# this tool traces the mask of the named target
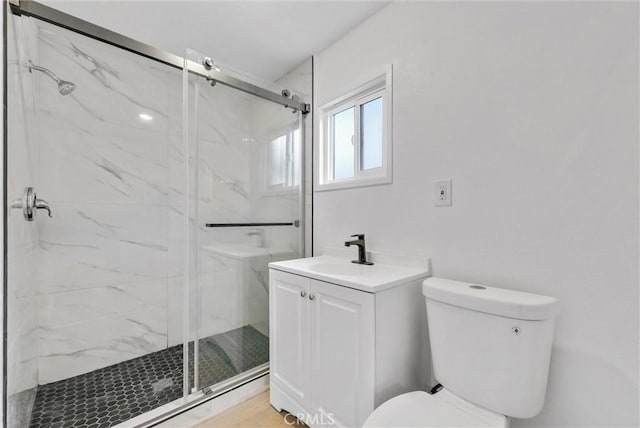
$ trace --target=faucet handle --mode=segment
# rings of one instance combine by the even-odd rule
[[[361,240],[364,240],[365,238],[365,234],[353,234],[355,235],[351,235],[351,237],[356,237]]]
[[[34,207],[37,209],[43,209],[47,211],[49,217],[51,218],[53,217],[51,209],[49,205],[46,201],[42,199],[36,198],[35,201]]]
[[[44,200],[38,198],[33,188],[34,187],[27,187],[24,191],[23,197],[15,200],[10,203],[10,207],[16,209],[22,209],[24,219],[29,222],[34,221],[38,209],[43,209],[47,211],[49,217],[53,217],[51,209],[48,203]]]

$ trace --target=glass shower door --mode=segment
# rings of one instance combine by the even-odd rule
[[[268,366],[268,262],[300,257],[303,251],[301,182],[302,148],[301,128],[302,116],[280,105],[188,71],[185,66],[184,86],[186,131],[185,140],[189,154],[188,179],[189,240],[188,246],[189,284],[191,308],[190,329],[193,342],[193,368],[192,389],[200,390],[239,376],[265,371]],[[201,65],[205,57],[193,51],[188,51],[186,58]],[[210,74],[215,77],[215,65]]]
[[[180,119],[181,72],[161,63],[42,20],[9,13],[7,113],[7,276],[7,384],[9,395],[8,427],[113,426],[184,397],[182,349],[182,306],[171,297],[181,286],[182,263],[173,262],[169,220],[177,215],[168,198],[175,196],[169,186],[169,155]],[[174,104],[178,104],[178,120],[174,120]]]

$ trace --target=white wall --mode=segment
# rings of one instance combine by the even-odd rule
[[[352,233],[366,233],[370,250],[431,255],[434,275],[555,296],[562,301],[562,313],[558,319],[546,406],[538,418],[513,422],[513,426],[638,426],[638,112],[638,3],[468,2],[392,3],[315,58],[316,108],[360,84],[363,78],[394,63],[394,184],[314,194],[314,249],[317,255],[326,246],[338,246]],[[453,207],[433,207],[434,180],[453,179]]]

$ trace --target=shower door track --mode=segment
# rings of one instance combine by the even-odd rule
[[[310,105],[241,80],[216,70],[204,68],[205,66],[138,41],[42,4],[32,0],[10,0],[12,13],[33,17],[45,21],[131,52],[182,70],[186,66],[190,72],[244,92],[248,93],[306,114],[310,111]]]
[[[236,377],[212,386],[206,390],[206,393],[203,392],[201,396],[192,400],[185,404],[160,415],[152,418],[143,423],[134,426],[134,428],[150,428],[175,417],[222,395],[269,374],[269,363],[267,362]]]

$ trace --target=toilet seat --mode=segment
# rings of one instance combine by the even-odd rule
[[[414,391],[397,396],[380,405],[365,421],[363,428],[386,427],[482,427],[505,428],[509,426],[507,417],[478,406],[463,399],[443,388],[433,396],[423,391]]]

